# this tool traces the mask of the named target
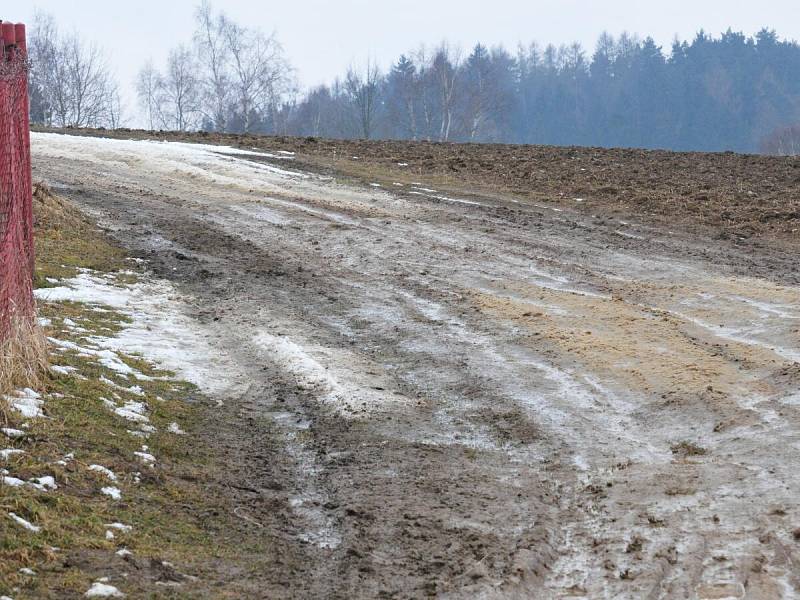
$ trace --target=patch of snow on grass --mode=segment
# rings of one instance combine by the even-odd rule
[[[8,437],[14,439],[23,437],[26,433],[24,431],[12,428],[0,428],[1,432]]]
[[[174,422],[168,426],[168,431],[171,433],[178,435],[185,435],[186,432],[182,430],[178,424]]]
[[[102,581],[95,581],[85,595],[87,597],[108,597],[121,598],[125,595],[115,587]]]
[[[8,513],[9,517],[19,525],[28,530],[35,533],[37,533],[42,529],[38,526],[34,525],[28,521],[12,512]]]
[[[38,489],[43,491],[50,490],[55,490],[58,486],[56,485],[54,477],[50,476],[44,476],[42,477],[34,478],[29,481],[29,484]]]
[[[103,494],[108,496],[115,500],[121,499],[121,492],[118,487],[108,486],[109,487],[104,487],[100,490]]]
[[[147,464],[152,464],[156,462],[155,458],[152,454],[145,452],[135,451],[134,454],[136,456],[143,462]]]
[[[34,418],[44,416],[41,408],[45,402],[41,399],[41,395],[33,390],[28,388],[17,392],[11,396],[5,396],[5,399],[9,404],[12,409],[20,413],[27,418]]]
[[[142,423],[149,423],[149,418],[144,414],[147,410],[147,405],[141,402],[128,401],[121,407],[114,407],[114,413],[130,421]]]
[[[121,332],[110,338],[92,338],[91,342],[103,349],[118,352],[139,354],[190,381],[205,391],[215,393],[227,390],[230,386],[218,373],[231,371],[228,365],[218,364],[221,360],[212,349],[205,336],[200,333],[189,318],[183,315],[173,287],[169,282],[146,280],[124,287],[117,286],[107,279],[91,272],[82,272],[77,277],[64,281],[61,287],[36,290],[37,299],[48,301],[71,301],[88,303],[98,309],[108,305],[131,319]],[[101,355],[102,349],[83,348],[71,342],[50,340],[59,347],[90,354],[108,360],[104,365],[120,373],[137,375],[114,354]],[[135,394],[137,388],[122,388]]]
[[[77,371],[76,367],[66,366],[52,365],[48,368],[53,372],[60,375],[69,376],[73,372]]]
[[[11,448],[12,449],[8,449],[0,450],[0,458],[7,461],[11,455],[24,454],[24,450],[16,449]]]
[[[117,477],[115,473],[106,467],[101,465],[93,464],[88,467],[88,471],[98,472],[102,474],[110,480],[113,481],[117,481]]]

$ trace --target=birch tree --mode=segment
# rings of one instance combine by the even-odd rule
[[[164,125],[160,99],[159,97],[162,85],[161,76],[156,69],[152,61],[148,61],[143,68],[139,71],[136,82],[136,89],[140,107],[142,110],[146,119],[150,130],[154,130],[158,124],[159,127]]]
[[[44,13],[36,13],[29,39],[30,56],[32,68],[30,82],[36,89],[32,96],[41,104],[32,111],[33,116],[39,116],[45,124],[61,127],[93,127],[119,124],[121,103],[110,103],[118,89],[116,82],[110,71],[105,53],[95,44],[85,42],[76,34],[62,35],[58,30],[52,17]]]
[[[161,84],[159,88],[159,102],[165,107],[164,111],[170,126],[179,131],[185,131],[193,128],[198,124],[200,91],[196,64],[192,52],[182,44],[170,52],[165,74],[161,79]]]
[[[224,13],[214,14],[210,1],[204,0],[195,13],[196,27],[194,41],[198,56],[202,102],[204,116],[212,122],[216,131],[223,132],[227,130],[229,105],[231,98],[230,83],[231,50],[228,43],[227,30],[232,25]]]
[[[345,80],[345,88],[355,114],[361,136],[365,139],[370,139],[373,133],[378,99],[379,84],[381,77],[377,66],[369,59],[362,74],[351,67],[348,71]]]
[[[430,75],[438,93],[440,114],[439,141],[445,142],[449,140],[453,123],[454,114],[456,103],[456,95],[459,60],[458,52],[453,53],[447,44],[442,44],[435,54],[433,58],[430,70]]]
[[[268,117],[277,110],[282,95],[287,92],[291,85],[290,77],[291,70],[284,57],[282,48],[274,36],[267,36],[260,31],[246,28],[230,22],[225,29],[227,45],[231,55],[233,101],[242,124],[242,129],[246,133],[251,131],[256,120],[260,118]]]

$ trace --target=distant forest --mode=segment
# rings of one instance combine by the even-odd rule
[[[196,10],[194,37],[175,47],[160,65],[148,60],[139,73],[136,84],[140,114],[150,129],[198,130],[326,137],[657,148],[662,149],[800,154],[800,45],[764,28],[752,37],[730,30],[717,38],[701,31],[691,42],[676,40],[667,52],[647,36],[601,34],[593,52],[576,43],[562,46],[531,44],[513,50],[479,44],[464,52],[445,43],[401,55],[385,73],[372,62],[350,69],[332,83],[299,93],[292,66],[275,36],[238,24],[203,0]],[[39,12],[30,34],[32,118],[37,122],[58,127],[121,127],[131,122],[106,53],[73,34],[61,34],[51,16]]]
[[[560,47],[531,44],[513,54],[501,47],[476,46],[464,59],[444,45],[428,56],[423,52],[401,56],[386,76],[372,70],[351,71],[339,82],[312,90],[305,98],[287,108],[286,130],[293,134],[330,137],[359,137],[620,147],[664,148],[682,150],[793,153],[795,136],[789,135],[800,121],[800,44],[779,39],[774,31],[762,30],[753,37],[730,31],[717,38],[701,32],[690,42],[675,42],[667,55],[652,39],[602,34],[591,56],[578,43]]]

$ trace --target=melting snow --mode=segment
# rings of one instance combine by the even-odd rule
[[[74,372],[78,370],[75,367],[67,366],[51,365],[50,370],[55,373],[67,376]]]
[[[64,281],[61,287],[38,289],[36,293],[38,299],[48,301],[71,301],[88,303],[98,309],[104,305],[115,309],[132,319],[125,329],[113,337],[90,339],[100,348],[84,348],[71,342],[51,340],[57,346],[98,357],[103,364],[120,374],[141,376],[124,363],[114,352],[138,353],[172,371],[210,393],[225,391],[230,385],[217,375],[228,370],[225,365],[220,365],[206,337],[197,331],[191,320],[183,315],[173,287],[168,282],[147,280],[123,287],[115,285],[111,279],[91,272],[84,272],[74,278]],[[142,392],[135,386],[124,390],[133,393]],[[104,377],[104,383],[119,386]]]
[[[111,486],[107,487],[104,487],[100,490],[103,494],[108,496],[115,500],[121,499],[121,492],[118,488]]]
[[[151,465],[156,462],[155,458],[151,453],[135,451],[134,454],[136,456],[143,462]]]
[[[149,418],[144,414],[147,410],[147,405],[142,402],[129,401],[125,403],[123,407],[115,407],[114,412],[118,415],[130,421],[145,423],[149,422]]]
[[[42,417],[43,413],[41,409],[44,403],[41,399],[41,395],[33,390],[27,388],[22,391],[18,391],[14,395],[5,397],[11,408],[21,413],[24,417],[29,418]]]
[[[20,487],[24,485],[29,485],[41,491],[55,490],[57,487],[55,480],[52,476],[46,476],[32,479],[27,482],[17,478],[5,475],[3,478],[3,484],[12,487]]]
[[[0,450],[0,457],[4,460],[8,460],[10,456],[24,453],[24,451],[19,449],[15,449],[11,448],[13,449],[8,449]]]
[[[168,431],[171,433],[179,435],[185,435],[185,431],[182,430],[178,424],[173,422],[168,427]]]
[[[8,513],[9,517],[13,520],[18,524],[24,528],[35,533],[40,532],[41,528],[33,524],[21,517],[12,512]]]
[[[58,486],[56,485],[54,477],[50,476],[42,476],[44,477],[35,478],[29,481],[29,484],[38,489],[43,491],[50,490],[55,490]]]
[[[117,476],[111,470],[106,467],[96,464],[88,466],[88,470],[101,473],[102,474],[112,481],[117,481]]]
[[[86,597],[114,597],[119,598],[124,597],[124,594],[115,587],[106,583],[102,580],[93,583],[89,590],[85,594]]]

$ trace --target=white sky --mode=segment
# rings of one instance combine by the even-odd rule
[[[606,29],[615,35],[624,30],[652,36],[667,49],[674,35],[689,39],[701,28],[716,35],[729,27],[752,34],[765,25],[776,29],[781,37],[800,39],[800,9],[796,0],[674,0],[658,2],[636,0],[223,0],[213,3],[241,23],[277,33],[303,87],[330,81],[353,63],[362,63],[369,54],[385,68],[401,53],[425,44],[432,45],[444,39],[467,49],[479,40],[488,46],[502,42],[511,49],[519,42],[566,43],[578,40],[591,50],[599,33]],[[150,57],[160,64],[171,46],[191,38],[195,0],[22,0],[0,7],[0,19],[21,22],[29,21],[36,7],[51,13],[64,30],[76,29],[108,50],[117,75],[128,96],[128,113],[133,112],[132,82],[139,67]]]

